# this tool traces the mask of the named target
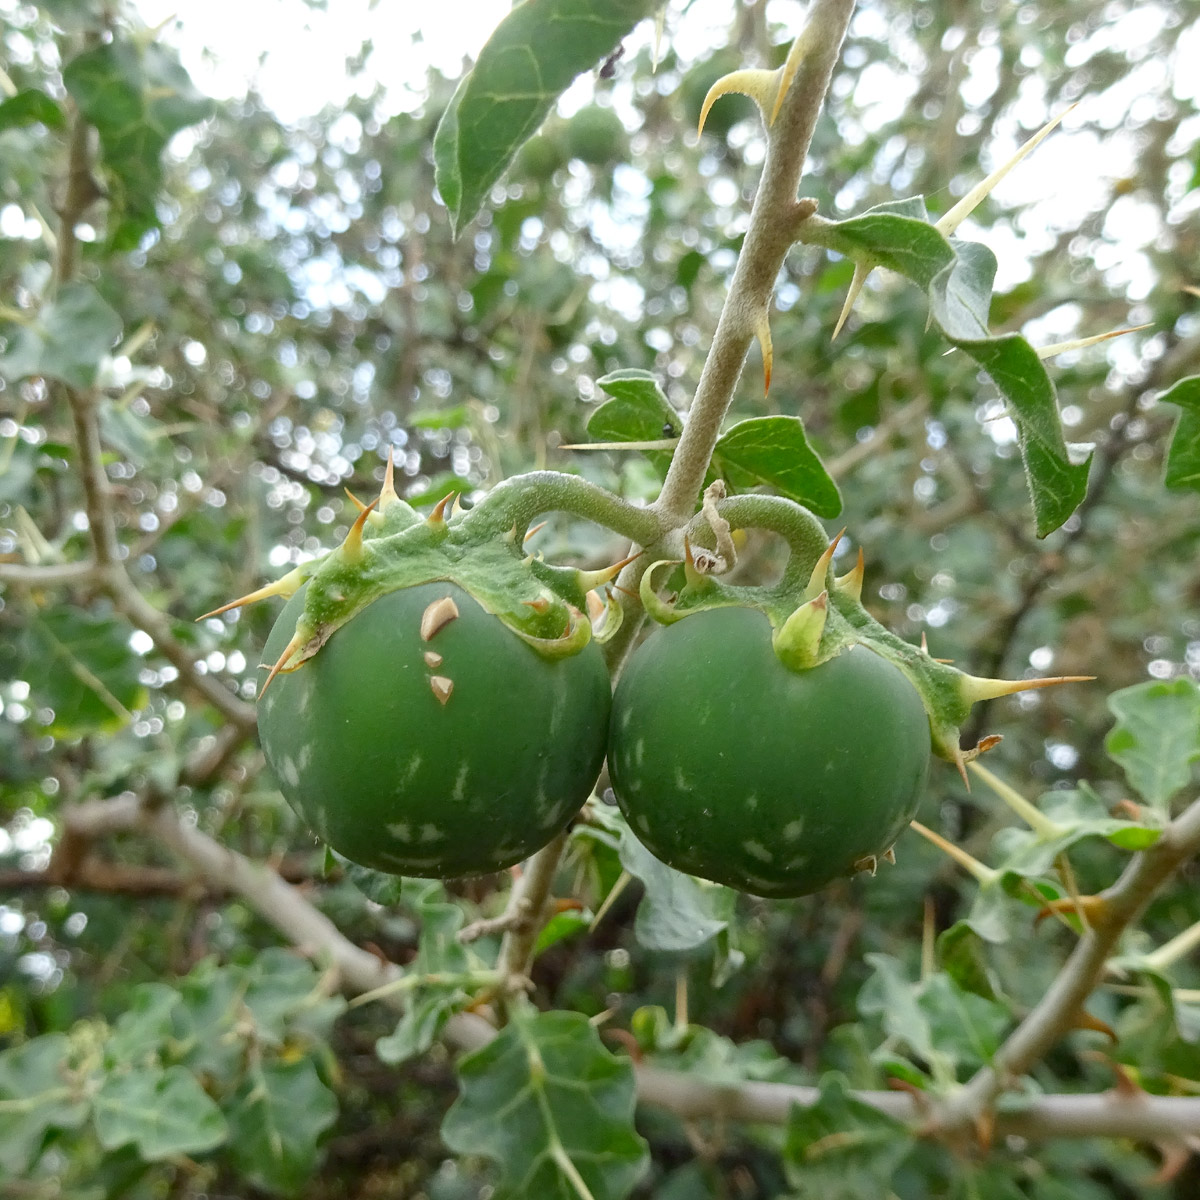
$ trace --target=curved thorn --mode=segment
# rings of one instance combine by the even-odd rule
[[[775,103],[779,85],[780,71],[760,69],[737,70],[719,78],[710,88],[703,101],[697,129],[697,139],[701,135],[710,109],[717,99],[727,94],[741,94],[750,97],[758,106],[765,122],[769,126],[768,108]]]
[[[856,564],[850,571],[839,577],[835,577],[835,585],[839,590],[857,600],[861,599],[865,571],[864,554],[861,545],[858,549]]]
[[[763,361],[764,373],[764,396],[769,392],[772,375],[773,361],[773,350],[768,313],[764,312],[757,323],[755,333],[760,346]]]
[[[368,505],[364,507],[351,527],[338,552],[344,562],[351,563],[357,563],[362,558],[363,532],[367,520],[380,501],[377,497]]]
[[[786,94],[793,82],[803,55],[803,33],[794,40],[785,63],[778,71],[779,79],[776,95],[770,116],[767,122],[768,127],[773,125],[777,117]]]
[[[400,499],[394,485],[394,449],[389,443],[387,463],[385,470],[385,477],[381,489],[378,503],[380,512],[384,512]]]
[[[844,527],[833,539],[818,560],[814,567],[804,594],[805,600],[811,600],[826,589],[827,578],[830,565],[837,546],[846,532]]]
[[[355,506],[360,514],[367,509],[367,505],[362,502],[359,498],[352,493],[348,487],[344,487],[344,493]]]
[[[456,517],[465,512],[465,510],[461,503],[461,496],[457,493],[454,497],[451,512],[451,517]]]
[[[581,589],[586,592],[610,582],[615,579],[623,568],[633,562],[645,553],[644,549],[638,551],[607,567],[591,571],[577,570],[576,577]],[[690,557],[690,545],[688,551]]]
[[[435,506],[427,519],[427,523],[431,525],[439,525],[445,523],[445,510],[451,503],[457,494],[448,492]]]
[[[268,676],[261,690],[258,694],[258,699],[262,698],[277,675],[284,670],[286,663],[291,656],[304,645],[307,639],[303,637],[297,629],[274,664],[270,669]]]
[[[524,534],[523,541],[526,542],[531,539],[548,524],[548,520],[544,520],[530,529]]]
[[[831,340],[836,340],[865,284],[867,279],[875,264],[870,262],[862,262],[856,261],[853,275],[846,298],[832,334]]]

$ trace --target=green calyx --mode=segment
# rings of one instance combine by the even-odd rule
[[[576,655],[594,637],[587,611],[606,612],[605,602],[589,594],[615,577],[623,563],[595,573],[551,565],[524,551],[525,532],[518,521],[501,532],[497,523],[506,513],[464,512],[447,496],[424,518],[395,493],[390,459],[381,495],[368,506],[351,496],[360,512],[343,543],[320,558],[293,569],[281,579],[215,610],[212,615],[274,595],[290,597],[307,584],[304,605],[292,636],[272,668],[263,692],[277,673],[295,671],[320,651],[331,636],[378,598],[398,590],[440,580],[455,583],[546,659]],[[610,619],[602,621],[599,637],[611,636],[617,623]],[[454,618],[430,612],[429,622]]]
[[[998,737],[985,738],[975,747],[964,751],[960,744],[960,731],[974,703],[1021,691],[1088,679],[1092,677],[1056,677],[1009,681],[972,676],[930,656],[925,646],[915,647],[891,633],[864,608],[861,601],[864,567],[861,549],[855,566],[841,577],[833,574],[832,561],[841,533],[814,560],[793,543],[791,556],[780,582],[772,587],[732,585],[710,573],[715,558],[685,542],[685,559],[655,561],[641,580],[641,598],[648,613],[661,624],[672,624],[698,612],[725,607],[753,607],[765,613],[772,627],[772,645],[778,659],[790,670],[803,672],[830,660],[852,646],[864,646],[899,668],[917,691],[929,717],[932,749],[938,756],[955,764],[964,777],[966,763],[998,742]],[[684,585],[666,599],[657,592],[670,569],[682,568]]]

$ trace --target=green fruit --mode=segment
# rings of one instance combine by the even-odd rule
[[[570,156],[581,160],[586,164],[596,167],[608,166],[625,159],[628,151],[626,130],[618,115],[612,110],[598,106],[590,106],[579,111],[568,122],[566,130],[566,143]]]
[[[555,171],[565,163],[567,157],[556,140],[545,134],[537,134],[526,142],[519,151],[514,166],[514,174],[519,177],[532,179],[541,183],[548,182]]]
[[[610,704],[610,681],[602,656],[594,641],[568,657],[545,658],[455,584],[437,581],[393,590],[375,600],[334,633],[320,650],[296,671],[277,675],[259,701],[259,729],[264,751],[292,808],[333,848],[354,862],[387,872],[428,877],[451,877],[496,871],[526,858],[561,831],[589,794],[602,764]],[[266,644],[264,662],[275,662],[291,637],[304,604],[304,588],[285,606]],[[458,613],[424,641],[421,620],[431,604],[450,596]]]
[[[632,656],[614,695],[608,759],[614,791],[635,835],[660,859],[676,869],[762,896],[785,897],[811,893],[886,852],[914,815],[925,782],[931,745],[929,720],[918,693],[899,669],[864,646],[856,646],[807,671],[785,668],[773,650],[770,622],[758,609],[730,607],[698,612],[652,635]]]

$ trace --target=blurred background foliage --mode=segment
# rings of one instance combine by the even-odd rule
[[[166,145],[160,175],[118,221],[119,178],[87,212],[79,271],[120,317],[124,339],[102,366],[102,435],[122,546],[138,585],[207,673],[248,699],[272,612],[265,606],[192,625],[193,618],[341,539],[354,512],[342,493],[376,491],[389,447],[417,504],[540,466],[578,472],[632,497],[653,498],[659,477],[642,456],[561,449],[583,441],[603,373],[631,366],[655,371],[677,409],[686,409],[737,257],[764,145],[750,105],[721,100],[697,144],[694,124],[707,84],[733,64],[779,62],[798,26],[798,5],[731,2],[707,53],[681,58],[674,38],[698,5],[670,3],[657,72],[645,37],[524,148],[486,213],[454,243],[433,187],[431,136],[456,81],[431,73],[419,108],[396,115],[369,79],[344,106],[285,124],[255,95],[200,107]],[[1200,523],[1196,496],[1162,489],[1162,457],[1175,411],[1153,401],[1168,383],[1200,370],[1200,19],[1183,0],[894,5],[862,0],[813,147],[803,190],[834,216],[917,192],[942,211],[1050,116],[1079,101],[1063,128],[963,229],[994,246],[1002,264],[992,323],[1042,344],[1146,322],[1147,330],[1052,363],[1070,439],[1097,446],[1088,500],[1062,531],[1036,541],[1009,423],[970,363],[930,333],[915,289],[877,272],[838,342],[830,342],[851,264],[811,250],[792,253],[777,287],[774,378],[767,397],[754,351],[730,417],[798,412],[843,489],[848,550],[866,549],[868,607],[897,632],[979,674],[1096,674],[1096,683],[984,705],[971,734],[1004,733],[989,765],[1030,794],[1087,778],[1110,804],[1125,796],[1123,777],[1103,753],[1108,693],[1148,678],[1200,677]],[[201,788],[176,786],[185,757],[211,744],[222,722],[145,636],[84,587],[0,592],[0,1041],[118,1021],[142,984],[251,964],[279,939],[242,902],[206,889],[145,838],[115,838],[94,851],[111,870],[107,886],[73,886],[50,866],[62,805],[154,787],[221,841],[297,880],[352,939],[404,964],[417,949],[416,908],[380,908],[335,873],[283,803],[251,739]],[[836,1066],[857,1083],[877,1083],[866,1057],[883,1036],[860,996],[873,952],[896,956],[916,976],[924,926],[945,929],[969,908],[973,888],[926,843],[907,835],[894,868],[795,903],[738,902],[741,967],[716,987],[702,954],[691,961],[690,1017],[736,1042],[768,1041],[771,1070],[800,1080]],[[236,1154],[150,1161],[66,1134],[20,1195],[227,1196],[258,1186],[315,1197],[482,1197],[479,1164],[450,1162],[436,1132],[454,1086],[445,1051],[388,1067],[372,1051],[391,1023],[370,1006],[341,1017],[314,1062],[341,1105],[312,1178],[260,1178]],[[69,413],[46,383],[0,379],[0,561],[72,562],[89,554]],[[9,354],[51,282],[51,239],[68,159],[66,129],[10,115],[0,127],[0,338]],[[1118,1144],[1007,1149],[1002,1168],[929,1157],[899,1194],[1110,1197],[1194,1194],[1195,1176],[1153,1185],[1154,1157]],[[534,967],[539,1003],[612,1016],[619,1030],[644,1006],[674,1007],[679,959],[635,944],[633,886],[593,934],[554,945]],[[144,50],[154,38],[123,3],[0,0],[0,82],[10,94],[39,88],[62,110],[65,71],[107,30]],[[656,1154],[645,1197],[788,1195],[771,1139],[735,1130],[701,1134],[650,1111],[641,1125]],[[946,767],[935,767],[921,818],[984,859],[1004,817]],[[995,950],[992,966],[1020,1007],[1040,996],[1072,938],[1048,922],[1035,939]],[[556,520],[537,542],[545,554],[597,565],[623,550],[607,532]],[[611,846],[567,860],[581,899],[594,909],[619,870]],[[1148,921],[1160,941],[1200,917],[1192,866]],[[1047,1082],[1102,1090],[1112,1073],[1065,1049],[1047,1064]],[[1080,856],[1080,887],[1105,885],[1121,861],[1109,846]],[[450,886],[468,911],[497,911],[503,879]],[[1068,1194],[1046,1182],[1065,1172],[1078,1182]]]

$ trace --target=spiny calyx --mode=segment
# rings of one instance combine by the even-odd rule
[[[1091,675],[1005,680],[973,676],[931,656],[924,643],[918,648],[895,636],[867,612],[861,601],[865,562],[860,548],[855,566],[841,576],[833,575],[833,556],[841,537],[840,532],[815,561],[805,583],[799,584],[791,563],[780,583],[770,588],[730,585],[703,568],[705,559],[686,542],[684,560],[661,560],[650,565],[641,582],[641,596],[648,613],[662,624],[671,624],[699,612],[726,607],[754,607],[765,613],[772,627],[772,646],[778,659],[792,671],[806,672],[855,647],[862,647],[886,659],[904,673],[918,693],[929,717],[932,751],[956,765],[966,781],[966,764],[999,743],[999,736],[984,737],[976,747],[965,750],[960,746],[960,730],[973,704],[981,701],[1064,683],[1090,680]],[[664,599],[657,590],[664,577],[661,567],[682,568],[684,583],[677,593]]]
[[[547,564],[524,551],[524,537],[497,535],[494,519],[474,518],[446,495],[425,519],[395,493],[391,456],[380,495],[367,504],[350,495],[359,512],[343,542],[320,558],[294,568],[281,578],[204,615],[211,616],[273,596],[291,597],[304,587],[303,608],[290,638],[270,669],[262,690],[263,694],[278,674],[294,671],[318,653],[331,636],[377,599],[397,590],[439,580],[455,583],[541,655],[552,659],[578,653],[593,637],[592,622],[586,614],[589,593],[608,584],[629,560],[596,572]],[[426,641],[457,615],[449,598],[441,609],[432,604],[422,616],[421,637]],[[616,624],[610,609],[596,636],[611,636]]]

